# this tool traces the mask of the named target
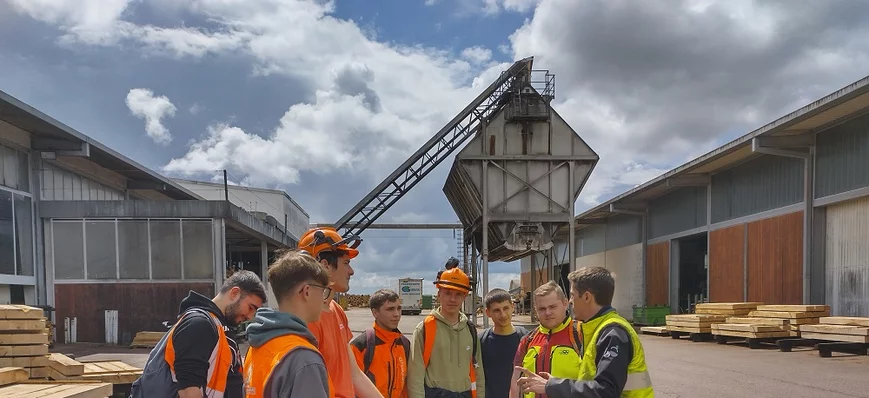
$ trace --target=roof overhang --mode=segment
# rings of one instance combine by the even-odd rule
[[[203,198],[171,180],[149,169],[85,135],[26,104],[0,90],[0,119],[31,134],[31,149],[44,158],[62,160],[66,157],[85,157],[92,163],[128,178],[128,189],[134,192],[138,190],[156,191],[171,199],[180,200],[197,200]]]
[[[39,216],[46,219],[116,218],[215,218],[224,219],[229,227],[242,232],[253,238],[264,241],[271,245],[287,248],[294,247],[298,238],[289,233],[279,224],[258,218],[239,207],[225,201],[203,201],[39,201]]]
[[[607,218],[617,214],[632,214],[623,208],[642,206],[650,200],[661,197],[678,188],[689,186],[706,186],[712,174],[722,171],[761,155],[752,148],[760,143],[767,142],[783,147],[803,145],[809,137],[869,111],[869,76],[862,79],[759,128],[664,174],[632,189],[580,214],[577,218],[577,229],[596,224],[605,223]],[[563,228],[558,234],[566,232]]]

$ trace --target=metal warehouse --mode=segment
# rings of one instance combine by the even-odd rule
[[[174,321],[180,300],[191,290],[212,296],[228,274],[238,269],[249,269],[262,276],[270,258],[276,249],[295,247],[301,226],[308,224],[308,215],[294,203],[276,211],[247,211],[253,203],[244,195],[248,188],[224,186],[221,199],[197,194],[193,182],[176,182],[156,173],[12,97],[0,91],[0,221],[0,302],[52,307],[58,341],[126,343],[141,330],[164,330],[163,321]],[[257,192],[256,197],[268,198],[267,192]],[[285,193],[279,199],[293,202]]]
[[[615,308],[630,319],[634,306],[668,306],[672,313],[687,312],[695,302],[761,301],[770,304],[829,304],[833,316],[869,316],[869,130],[869,77],[866,77],[577,216],[576,266],[602,265],[617,274]],[[532,273],[538,282],[554,278],[567,286],[566,231],[560,231],[553,251],[522,259],[522,287],[527,292],[539,283],[531,283]]]

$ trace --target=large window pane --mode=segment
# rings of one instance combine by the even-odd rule
[[[4,185],[14,189],[19,189],[19,174],[18,169],[19,167],[17,150],[9,147],[3,146],[4,180]]]
[[[17,275],[34,276],[33,257],[33,239],[32,230],[33,226],[31,198],[18,194],[14,194],[14,206],[16,230],[17,248]]]
[[[120,267],[120,279],[149,279],[148,228],[148,221],[118,221],[118,235]]]
[[[53,222],[53,232],[52,239],[54,247],[53,255],[55,268],[55,279],[84,279],[84,250],[82,222]]]
[[[0,190],[0,274],[4,274],[15,275],[15,270],[14,238],[13,219],[13,196],[10,192]]]
[[[86,241],[87,275],[87,279],[117,279],[117,267],[115,233],[115,226],[114,221],[86,221]]]
[[[29,157],[28,153],[20,151],[19,150],[17,154],[18,160],[18,179],[19,185],[18,189],[22,191],[31,192],[29,175],[30,173]]]
[[[181,250],[180,221],[152,221],[150,223],[152,274],[152,279],[181,279]]]
[[[184,279],[212,279],[214,274],[213,261],[212,225],[211,221],[183,221],[182,225],[183,231]]]

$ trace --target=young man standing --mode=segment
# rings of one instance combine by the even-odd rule
[[[247,328],[250,346],[244,362],[246,398],[284,398],[288,397],[321,398],[334,397],[334,392],[329,379],[322,356],[317,347],[318,343],[306,325],[319,319],[322,311],[322,300],[330,294],[328,271],[304,252],[288,252],[276,260],[268,269],[268,280],[277,301],[278,310],[263,307],[257,311],[255,319]]]
[[[639,338],[632,326],[611,307],[615,286],[614,280],[609,271],[601,267],[585,267],[569,273],[574,312],[578,318],[583,320],[582,331],[586,344],[578,377],[574,376],[565,378],[545,373],[538,375],[532,370],[517,368],[525,375],[517,381],[522,391],[543,393],[552,398],[563,398],[593,396],[598,397],[654,398],[654,392],[644,357],[644,351]]]
[[[514,310],[512,298],[505,289],[494,289],[485,296],[485,313],[494,322],[492,327],[482,332],[480,338],[483,360],[486,364],[485,368],[486,392],[491,397],[508,397],[511,386],[510,382],[513,372],[513,360],[521,339],[528,334],[527,330],[521,327],[517,327],[512,324],[512,317]]]
[[[249,271],[239,271],[226,279],[219,293],[212,300],[192,290],[181,303],[178,319],[173,327],[168,331],[151,352],[141,377],[132,384],[131,398],[167,397],[196,398],[219,396],[230,398],[244,397],[243,387],[242,362],[233,333],[228,330],[252,318],[257,310],[266,300],[265,287],[258,276]]]
[[[398,329],[402,310],[398,294],[390,289],[380,289],[371,295],[369,301],[369,307],[375,320],[373,326],[355,338],[351,342],[358,366],[370,378],[384,398],[408,398],[406,384],[407,368],[410,352],[410,342]]]
[[[310,323],[308,327],[319,343],[320,350],[325,360],[327,370],[335,389],[335,396],[339,398],[381,398],[382,396],[372,382],[362,373],[357,364],[349,342],[353,337],[346,314],[339,304],[333,299],[335,293],[344,293],[349,291],[349,281],[354,272],[350,265],[350,260],[356,257],[361,239],[357,237],[342,238],[334,228],[314,228],[305,233],[299,241],[298,247],[309,254],[329,271],[331,292],[323,302],[324,309],[319,321]]]
[[[413,346],[408,375],[408,391],[411,398],[433,397],[440,398],[485,398],[485,377],[476,326],[461,311],[462,304],[472,288],[469,277],[458,268],[458,259],[450,258],[446,265],[446,270],[439,272],[434,283],[438,289],[437,295],[440,305],[429,314],[413,331]]]
[[[562,288],[554,282],[550,281],[542,285],[535,290],[535,309],[541,325],[522,339],[515,353],[513,364],[533,372],[545,372],[557,377],[574,378],[579,374],[582,354],[582,340],[578,329],[573,319],[567,315],[568,300]],[[511,379],[511,398],[519,397],[521,391],[517,385],[520,375],[520,371],[514,369]],[[524,398],[535,398],[535,394],[526,392]],[[543,394],[536,397],[542,398]]]

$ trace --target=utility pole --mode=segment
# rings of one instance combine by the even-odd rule
[[[223,171],[224,186],[225,200],[225,201],[229,202],[229,198],[228,183],[227,171],[225,168]]]

